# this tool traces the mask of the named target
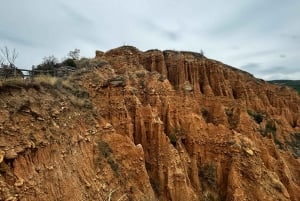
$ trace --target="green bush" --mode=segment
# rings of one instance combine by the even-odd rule
[[[63,67],[64,66],[78,67],[77,66],[75,62],[74,59],[69,58],[65,60],[62,62]]]

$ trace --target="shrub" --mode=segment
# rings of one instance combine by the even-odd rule
[[[102,141],[98,142],[98,148],[100,157],[102,157],[106,158],[107,163],[109,164],[111,168],[117,176],[118,174],[119,176],[118,169],[119,171],[119,166],[115,160],[112,155],[112,150],[108,144],[109,143],[103,142],[105,141]]]
[[[173,146],[176,146],[179,138],[180,138],[185,135],[185,130],[182,128],[174,128],[168,135],[169,138],[171,143],[172,143]]]
[[[291,151],[292,151],[295,158],[296,158],[300,157],[300,133],[291,133],[291,141],[289,142],[287,142],[289,149],[291,149]]]
[[[259,124],[263,121],[264,117],[264,114],[257,112],[249,110],[247,111],[249,115],[250,115],[253,120],[255,120],[256,123]]]
[[[230,129],[234,129],[238,126],[239,122],[239,115],[234,115],[234,111],[233,108],[227,108],[225,109],[225,113],[227,116],[227,120],[229,124],[230,128]]]
[[[119,166],[118,165],[112,157],[108,157],[107,160],[108,163],[113,171],[118,175],[119,174],[118,169],[119,171]]]
[[[221,200],[217,194],[213,193],[214,192],[205,191],[203,194],[203,201],[220,201]]]
[[[203,164],[205,165],[201,166],[198,172],[198,175],[200,179],[200,181],[205,183],[210,187],[215,188],[217,183],[216,172],[216,167],[213,163],[209,163],[207,164]]]
[[[80,57],[80,50],[76,48],[74,50],[69,52],[68,55],[72,60],[78,60]]]
[[[210,114],[208,110],[209,109],[203,108],[202,107],[201,111],[200,111],[203,118],[206,122],[207,123],[211,122],[210,121]]]
[[[45,57],[43,58],[43,62],[37,66],[37,70],[48,70],[50,71],[57,67],[58,67],[58,59],[52,55],[52,56]]]
[[[67,59],[62,62],[62,66],[66,66],[77,67],[76,63],[75,63],[74,59],[70,58]]]
[[[112,152],[111,148],[109,147],[108,143],[104,142],[105,141],[102,141],[98,142],[98,149],[100,154],[106,158],[110,156]]]
[[[277,130],[275,125],[274,122],[270,121],[267,121],[266,125],[265,126],[264,134],[267,135],[265,134],[270,133],[275,137],[276,133]]]
[[[92,104],[90,100],[88,99],[83,99],[76,96],[72,96],[74,95],[70,96],[69,95],[69,99],[73,105],[81,108],[92,108]]]

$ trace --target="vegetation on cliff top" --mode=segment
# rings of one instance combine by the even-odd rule
[[[271,80],[273,81],[269,81],[269,83],[281,85],[287,86],[292,88],[296,90],[300,95],[300,80]]]

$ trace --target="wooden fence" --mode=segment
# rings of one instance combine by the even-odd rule
[[[67,66],[63,66],[55,68],[45,70],[41,69],[36,69],[32,68],[32,70],[15,68],[0,68],[0,79],[4,79],[16,77],[21,77],[25,79],[30,78],[41,75],[47,75],[51,76],[60,77],[68,76],[70,73],[75,72],[76,68],[75,67]]]

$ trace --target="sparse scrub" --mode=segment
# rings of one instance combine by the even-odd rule
[[[6,87],[13,87],[11,88],[20,87],[25,87],[26,85],[26,83],[24,79],[22,78],[14,77],[16,78],[11,78],[4,80],[0,83],[3,83],[1,84],[3,88]]]
[[[74,60],[70,58],[67,59],[62,62],[63,67],[64,66],[66,66],[77,67],[77,66]]]
[[[40,75],[40,76],[35,77],[33,82],[36,84],[41,85],[48,86],[52,86],[52,87],[56,86],[56,85],[58,82],[58,78],[56,77],[48,76],[44,75]]]
[[[112,150],[108,144],[109,143],[103,142],[105,141],[101,141],[99,142],[98,143],[99,156],[100,158],[102,157],[106,158],[107,163],[109,164],[111,168],[117,176],[118,175],[119,175],[118,169],[119,171],[119,166],[117,162],[115,160],[112,155]]]
[[[91,108],[92,106],[92,104],[89,99],[83,99],[72,95],[68,97],[70,98],[69,99],[74,106],[82,108]]]
[[[289,142],[287,142],[289,149],[291,149],[293,153],[293,154],[295,157],[296,158],[300,157],[300,133],[291,133],[291,141]]]
[[[207,163],[209,164],[205,164],[200,167],[198,174],[201,182],[206,184],[209,186],[207,187],[215,188],[217,184],[216,171],[216,166],[212,163]]]
[[[82,58],[82,59],[75,61],[77,68],[84,68],[88,69],[95,68],[100,68],[108,64],[108,62],[104,60],[99,59],[95,58],[97,59],[92,59]]]
[[[36,69],[34,69],[34,74],[39,75],[49,75],[54,76],[55,74],[55,68],[56,70],[59,66],[58,59],[52,55],[51,56],[45,57],[43,58],[43,62],[36,67]]]
[[[73,85],[70,81],[70,79],[65,79],[61,81],[62,87],[65,87],[63,88],[67,89],[73,90]]]
[[[185,135],[185,130],[182,128],[174,128],[168,135],[169,138],[171,143],[174,145],[172,146],[176,146],[178,141],[181,137]]]
[[[234,111],[233,108],[229,109],[228,107],[226,110],[225,108],[225,113],[227,116],[227,120],[231,129],[235,129],[238,126],[239,122],[239,115],[234,115]]]
[[[203,201],[219,201],[222,200],[218,198],[220,197],[216,194],[212,192],[207,191],[203,193]]]
[[[268,120],[265,126],[265,128],[266,129],[262,130],[262,135],[265,136],[269,133],[271,133],[275,138],[276,136],[276,130],[277,130],[275,125],[274,122],[273,122],[269,120],[269,122]]]
[[[250,115],[253,120],[255,120],[256,123],[259,124],[263,121],[264,117],[264,113],[263,115],[262,113],[249,110],[247,111],[249,115]]]
[[[109,147],[108,143],[104,142],[105,141],[102,141],[98,142],[98,147],[100,155],[106,158],[110,156],[112,152],[111,148]]]
[[[68,55],[70,58],[71,59],[74,61],[74,60],[78,60],[80,57],[80,49],[76,48],[72,51],[69,51]]]
[[[108,157],[107,160],[108,163],[113,171],[118,175],[119,166],[116,162],[112,157]]]
[[[200,111],[203,118],[206,122],[207,123],[211,122],[210,121],[210,114],[208,109],[206,108],[202,108],[201,111]]]

